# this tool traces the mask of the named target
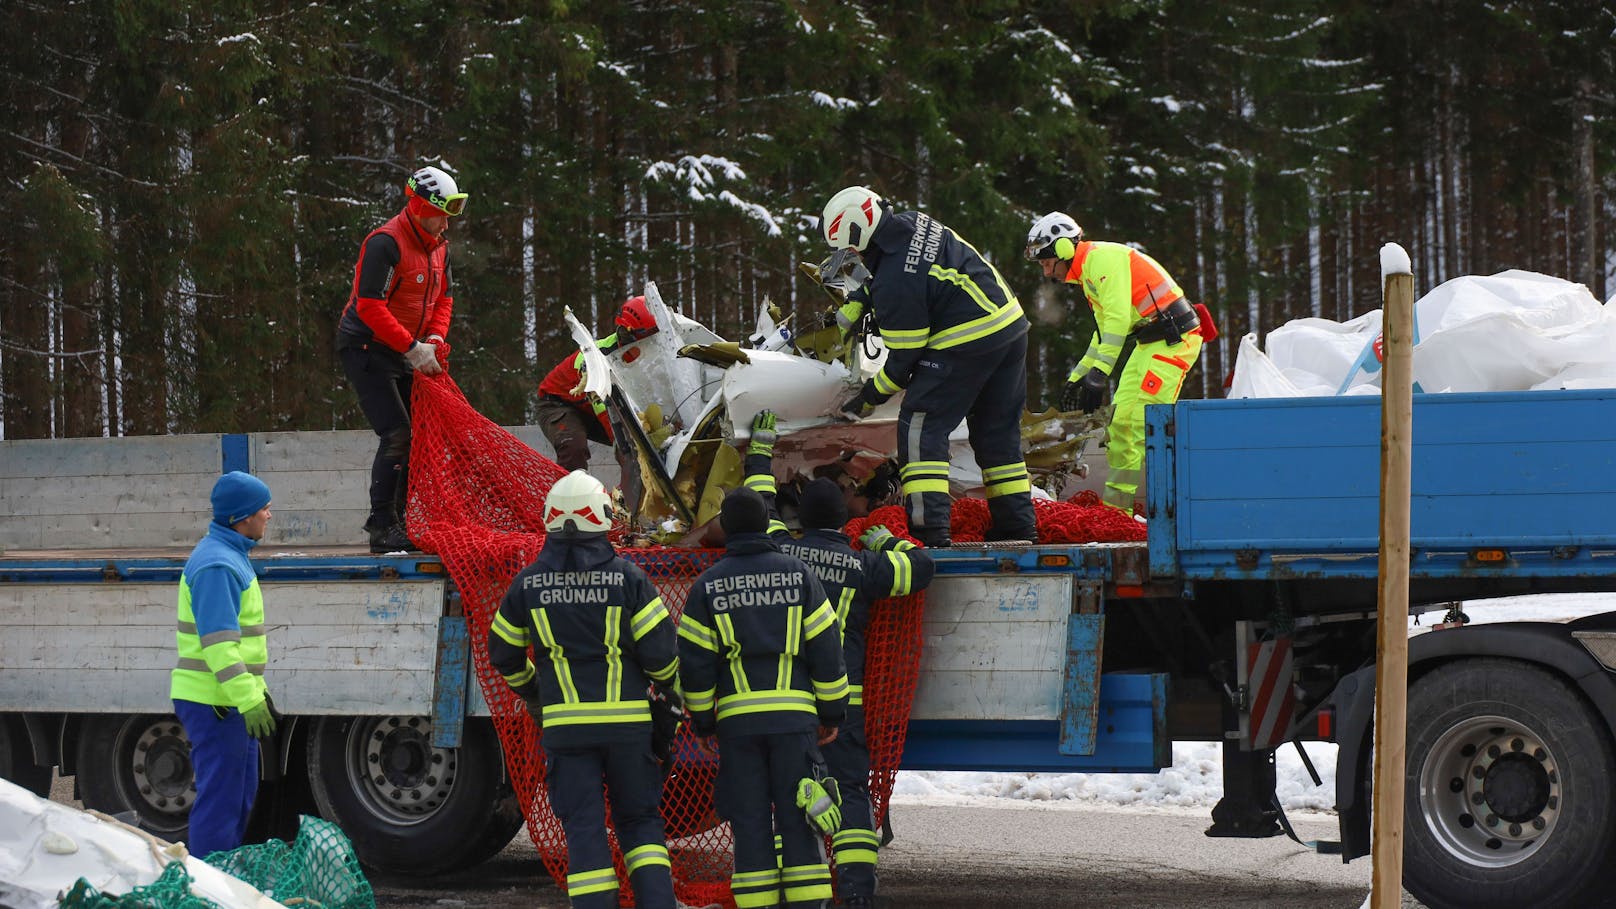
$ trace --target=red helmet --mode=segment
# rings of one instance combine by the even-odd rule
[[[629,340],[638,340],[658,332],[656,323],[644,296],[637,296],[627,299],[615,321]]]

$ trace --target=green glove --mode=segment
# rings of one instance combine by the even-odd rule
[[[751,438],[747,454],[772,457],[773,449],[778,437],[776,430],[777,418],[774,412],[765,409],[757,413],[751,424]]]
[[[254,738],[261,739],[269,737],[276,730],[276,721],[267,697],[257,705],[242,712],[248,733]]]
[[[877,524],[869,527],[859,539],[865,549],[876,551],[883,551],[895,537],[885,526]]]
[[[802,809],[810,825],[823,835],[832,835],[841,827],[841,798],[836,780],[828,777],[819,781],[811,777],[805,777],[799,781],[796,798],[797,806]]]
[[[836,311],[836,322],[844,338],[853,332],[864,312],[864,304],[860,301],[854,300],[844,304]]]

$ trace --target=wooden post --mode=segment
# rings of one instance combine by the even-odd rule
[[[1408,254],[1396,244],[1386,244],[1381,252],[1384,281],[1380,532],[1374,756],[1372,857],[1373,871],[1371,902],[1372,909],[1396,909],[1401,906],[1407,697],[1407,630],[1410,557],[1410,507],[1412,439],[1413,281]]]

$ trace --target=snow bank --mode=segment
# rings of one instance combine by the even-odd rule
[[[1414,375],[1417,392],[1447,392],[1616,387],[1616,298],[1602,305],[1583,285],[1533,272],[1512,270],[1489,276],[1465,276],[1445,282],[1415,302]],[[1250,334],[1242,338],[1229,397],[1292,397],[1379,393],[1381,309],[1342,323],[1313,318],[1294,320],[1268,334],[1266,352]]]

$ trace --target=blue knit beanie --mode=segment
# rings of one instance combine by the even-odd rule
[[[213,486],[211,500],[214,522],[229,527],[251,516],[269,504],[271,496],[268,486],[262,481],[248,473],[241,471],[232,471],[221,476]]]

